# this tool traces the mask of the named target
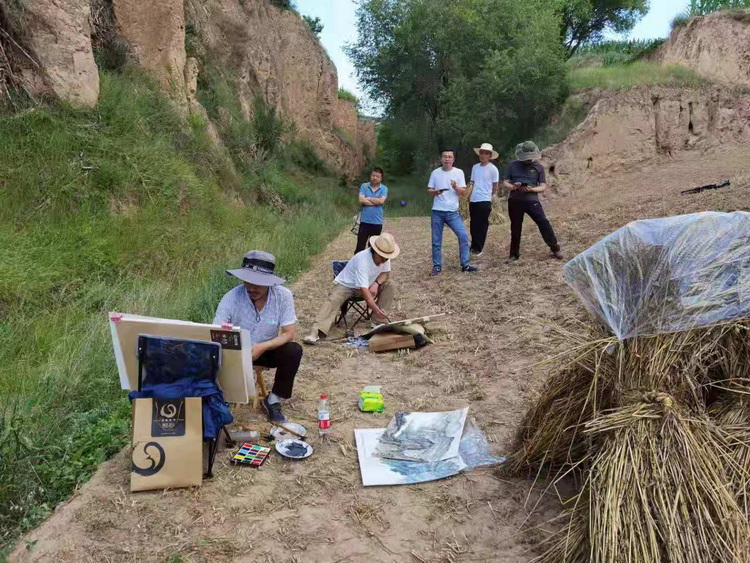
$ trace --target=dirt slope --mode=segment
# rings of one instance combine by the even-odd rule
[[[340,438],[324,442],[313,437],[314,457],[297,464],[274,457],[259,471],[227,465],[228,454],[219,455],[217,476],[199,489],[129,494],[126,453],[105,464],[88,484],[38,529],[21,541],[9,561],[170,561],[178,553],[183,561],[311,562],[420,561],[526,561],[532,558],[559,508],[555,490],[540,498],[538,491],[528,492],[532,481],[506,477],[491,468],[424,485],[366,489],[361,487],[352,435],[354,427],[383,427],[397,409],[440,410],[469,405],[470,414],[492,439],[499,453],[510,450],[514,430],[551,368],[535,364],[565,347],[565,339],[555,327],[578,330],[587,316],[562,280],[560,263],[550,260],[533,225],[525,225],[522,263],[509,268],[501,264],[508,243],[507,226],[493,227],[477,276],[457,273],[457,249],[451,234],[446,237],[445,273],[438,279],[429,278],[429,220],[423,217],[388,221],[387,228],[394,233],[404,250],[393,269],[399,288],[396,317],[450,310],[455,313],[439,325],[437,344],[407,355],[355,353],[335,343],[306,350],[294,398],[286,413],[314,429],[317,394],[325,392],[332,396],[334,424]],[[750,149],[734,147],[719,155],[677,157],[647,165],[580,186],[575,195],[547,203],[547,210],[569,256],[575,254],[629,220],[703,210],[750,210],[750,175],[745,171]],[[355,239],[345,232],[316,259],[314,267],[293,286],[302,330],[306,330],[330,283],[330,260],[349,255]],[[357,392],[365,384],[383,384],[387,407],[383,415],[365,415],[356,409]],[[731,177],[731,189],[690,196],[679,195],[680,189]],[[254,427],[260,415],[243,408],[235,410],[242,427]]]
[[[750,86],[750,10],[733,10],[713,13],[705,16],[691,18],[685,25],[675,28],[667,41],[659,50],[656,58],[664,63],[677,63],[688,67],[711,79],[722,82]]]

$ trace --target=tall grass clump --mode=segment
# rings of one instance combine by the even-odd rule
[[[590,66],[609,66],[634,63],[654,53],[658,47],[664,43],[665,39],[634,39],[632,40],[619,40],[607,41],[585,45],[579,48],[576,53],[568,62],[571,67],[576,68]]]
[[[221,115],[237,111],[238,101],[220,82],[202,94],[229,144],[229,158],[213,146],[208,137],[206,121],[197,116],[182,119],[150,79],[128,67],[118,73],[102,71],[100,105],[94,110],[75,110],[63,105],[42,105],[17,113],[0,115],[0,149],[4,169],[0,181],[0,366],[0,555],[20,533],[34,526],[91,475],[97,466],[128,443],[129,405],[119,386],[105,313],[113,310],[205,322],[211,321],[218,299],[235,283],[223,270],[237,264],[244,252],[256,247],[275,253],[283,276],[293,279],[338,231],[350,221],[352,201],[346,192],[307,145],[296,144],[296,158],[278,158],[287,140],[278,137],[277,116],[268,110],[262,117],[268,123],[221,122]],[[260,159],[252,157],[252,146],[273,147]]]
[[[705,80],[692,70],[677,64],[663,65],[655,63],[637,62],[632,64],[606,67],[587,67],[573,69],[570,74],[570,81],[571,89],[575,91],[592,88],[621,89],[639,85],[672,86],[691,88],[697,88],[704,84]]]
[[[338,92],[338,98],[343,100],[350,101],[356,104],[359,102],[357,96],[350,91],[343,87],[339,87]]]

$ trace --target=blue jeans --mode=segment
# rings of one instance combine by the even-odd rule
[[[433,210],[431,217],[432,243],[432,260],[434,266],[442,267],[442,242],[444,225],[447,225],[456,234],[459,244],[459,250],[461,267],[466,267],[469,263],[470,242],[465,227],[458,212],[442,211]]]

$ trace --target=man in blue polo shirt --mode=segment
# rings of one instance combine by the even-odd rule
[[[381,234],[384,220],[383,207],[387,197],[388,187],[381,183],[384,177],[384,173],[381,168],[375,167],[371,172],[370,181],[361,185],[359,193],[359,202],[361,206],[361,215],[355,254],[365,249],[370,237]]]

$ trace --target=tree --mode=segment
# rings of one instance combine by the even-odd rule
[[[570,58],[582,44],[601,40],[605,30],[609,30],[619,33],[630,31],[638,21],[642,17],[649,11],[649,0],[564,0],[561,6],[561,34],[566,51],[566,58]]]
[[[315,35],[319,37],[319,36],[322,31],[324,27],[319,17],[312,18],[311,16],[303,15],[302,17],[304,21]]]
[[[386,118],[384,129],[393,143],[403,139],[403,148],[413,154],[412,165],[423,155],[434,154],[440,146],[450,144],[463,149],[487,140],[500,147],[513,145],[544,121],[563,98],[566,90],[564,50],[559,39],[559,14],[554,3],[547,0],[452,0],[363,0],[357,10],[359,39],[347,49],[364,90],[382,104]]]

